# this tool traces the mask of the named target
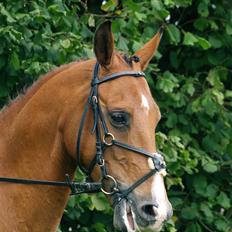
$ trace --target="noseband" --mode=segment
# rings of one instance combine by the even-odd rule
[[[102,112],[99,100],[98,87],[99,85],[104,83],[110,81],[126,76],[130,76],[136,78],[145,77],[145,74],[143,72],[133,71],[125,71],[112,74],[99,79],[98,75],[100,66],[97,62],[94,68],[93,76],[91,84],[91,88],[86,105],[85,105],[81,120],[77,138],[77,161],[80,168],[89,178],[93,170],[96,165],[100,166],[101,176],[101,182],[102,186],[100,190],[107,195],[114,195],[114,204],[116,204],[122,199],[127,197],[130,192],[140,185],[157,172],[160,172],[163,168],[165,171],[166,166],[163,158],[161,154],[157,153],[151,153],[141,148],[116,140],[113,134],[109,130]],[[114,146],[122,148],[122,149],[131,151],[137,154],[142,155],[152,160],[154,165],[154,169],[153,169],[135,182],[125,190],[120,190],[118,181],[112,176],[107,173],[107,169],[105,163],[104,155],[104,151],[108,148]],[[93,117],[93,126],[92,133],[95,133],[96,137],[96,152],[95,156],[89,165],[87,169],[83,167],[81,160],[80,146],[82,133],[87,113],[90,107],[92,109]],[[112,182],[113,186],[110,191],[105,189],[105,181]],[[103,130],[103,135],[100,134]]]
[[[100,168],[101,172],[101,178],[100,182],[83,182],[71,181],[69,175],[66,173],[66,181],[62,182],[55,181],[39,180],[26,179],[18,178],[0,177],[0,182],[5,182],[17,184],[41,185],[70,187],[72,194],[89,193],[102,191],[105,195],[113,195],[114,205],[121,201],[121,199],[126,198],[130,192],[140,185],[157,172],[167,169],[162,155],[158,153],[151,153],[141,148],[121,142],[115,139],[114,135],[108,130],[105,119],[103,115],[99,101],[98,88],[99,85],[125,76],[128,76],[136,78],[145,77],[144,72],[130,71],[125,71],[112,74],[99,79],[98,75],[100,66],[96,63],[91,84],[91,88],[81,119],[77,137],[76,149],[77,153],[77,161],[80,168],[87,176],[90,180],[93,169],[97,164]],[[143,176],[126,189],[119,189],[119,183],[114,177],[108,174],[104,157],[104,152],[108,147],[116,146],[121,148],[149,158],[153,161],[154,167],[152,170]],[[87,113],[90,107],[93,113],[93,126],[92,133],[95,133],[96,137],[96,153],[93,159],[90,163],[87,169],[83,167],[81,160],[80,144]],[[113,186],[107,191],[105,187],[105,182],[110,182]],[[101,131],[103,131],[103,136],[101,135]]]

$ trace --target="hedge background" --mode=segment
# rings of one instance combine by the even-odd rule
[[[157,140],[158,147],[165,155],[168,167],[169,175],[166,179],[169,197],[174,207],[174,215],[163,230],[171,232],[180,231],[190,232],[213,231],[227,232],[232,230],[232,145],[231,141],[232,135],[232,101],[232,6],[230,0],[124,0],[120,1],[114,0],[103,1],[85,0],[0,0],[0,101],[1,107],[28,86],[42,74],[57,66],[70,61],[93,56],[92,47],[93,34],[97,26],[107,17],[112,19],[117,48],[131,54],[145,43],[158,29],[160,25],[165,24],[166,29],[159,48],[159,52],[153,60],[146,73],[153,95],[160,107],[162,114],[162,119],[157,129]],[[91,231],[114,231],[112,227],[112,210],[106,201],[103,195],[90,195],[85,194],[75,197],[71,197],[63,217],[59,232],[76,231],[86,232]]]

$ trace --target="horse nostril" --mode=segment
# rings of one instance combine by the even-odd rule
[[[156,217],[156,209],[157,207],[156,206],[151,204],[152,205],[146,205],[142,206],[142,211],[147,215],[151,216],[152,217]]]

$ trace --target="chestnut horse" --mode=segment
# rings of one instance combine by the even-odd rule
[[[127,193],[114,204],[114,225],[122,231],[135,231],[140,228],[149,228],[155,231],[160,230],[164,221],[172,216],[172,208],[167,196],[163,179],[165,172],[165,167],[158,168],[156,162],[160,158],[156,151],[154,130],[160,118],[160,111],[153,99],[146,81],[142,72],[147,66],[158,46],[161,36],[161,30],[157,34],[130,58],[116,51],[114,45],[110,22],[105,22],[97,30],[94,40],[94,48],[96,59],[74,62],[63,66],[47,74],[39,80],[28,90],[24,96],[20,96],[0,113],[0,176],[39,180],[62,181],[67,173],[73,178],[77,164],[76,151],[77,141],[77,131],[82,127],[79,145],[80,160],[83,168],[87,168],[96,154],[96,138],[95,133],[91,133],[94,124],[105,124],[109,132],[108,134],[107,143],[113,143],[117,146],[108,146],[104,151],[104,165],[110,178],[115,182],[114,191],[119,193],[126,189]],[[60,221],[71,190],[66,187],[19,184],[0,182],[0,231],[9,232],[45,232],[56,231]],[[97,74],[100,81],[106,76],[111,76],[123,72],[122,77],[106,81],[98,86],[98,103],[101,107],[101,111],[97,116],[103,118],[105,123],[96,121],[93,110],[86,110],[84,124],[82,115],[91,87],[91,80],[96,61],[99,65]],[[99,181],[102,164],[93,167],[91,174],[92,181]],[[111,204],[117,194],[113,194],[108,196]],[[99,133],[106,129],[101,127]],[[156,171],[149,175],[155,167]],[[107,180],[105,186],[111,181]]]

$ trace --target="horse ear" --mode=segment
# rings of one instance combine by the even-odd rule
[[[145,69],[152,58],[157,49],[161,39],[163,32],[163,28],[162,26],[152,39],[147,42],[142,48],[135,52],[135,55],[139,57],[140,57],[140,62],[142,70],[144,70]]]
[[[111,31],[111,22],[109,21],[107,21],[100,25],[95,34],[94,41],[94,50],[97,60],[101,66],[106,66],[110,65],[114,48],[114,40],[113,35]]]

